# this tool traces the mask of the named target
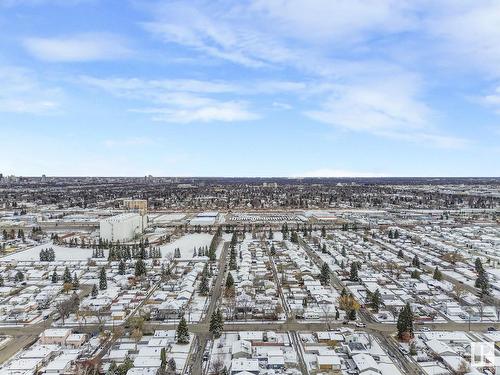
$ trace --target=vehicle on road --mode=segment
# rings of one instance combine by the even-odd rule
[[[355,326],[359,328],[363,328],[366,327],[366,324],[362,322],[357,322],[356,321]]]
[[[496,328],[492,326],[491,326],[487,328],[487,331],[490,332],[495,332],[496,330]]]

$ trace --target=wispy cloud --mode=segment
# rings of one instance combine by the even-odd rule
[[[500,114],[500,86],[497,86],[491,93],[480,98],[480,102],[488,107],[492,109],[497,113]]]
[[[426,101],[425,91],[420,85],[419,73],[406,66],[407,62],[394,45],[383,40],[396,40],[429,27],[425,32],[437,37],[440,33],[429,14],[421,4],[394,0],[381,0],[376,7],[364,1],[326,0],[299,1],[256,0],[249,3],[232,4],[218,2],[187,4],[183,2],[163,3],[153,8],[151,20],[143,24],[144,28],[168,44],[176,44],[213,58],[258,70],[281,69],[293,69],[295,76],[308,77],[307,81],[262,83],[261,92],[289,93],[302,100],[303,108],[311,107],[312,97],[319,107],[302,111],[311,119],[346,129],[399,140],[429,144],[441,148],[465,147],[467,141],[444,133],[439,128],[436,113]],[[273,97],[272,103],[288,102]],[[240,85],[238,94],[245,94],[245,88]],[[252,89],[259,90],[257,82]],[[448,38],[441,32],[441,39]]]
[[[466,69],[476,68],[496,78],[500,76],[500,29],[500,2],[494,0],[478,1],[465,0],[461,1],[448,0],[443,4],[436,4],[429,12],[422,25],[422,31],[431,35],[435,41],[435,45],[428,46],[448,65],[453,65],[461,69]]]
[[[230,84],[219,82],[188,80],[156,80],[126,79],[104,79],[86,76],[81,77],[80,81],[90,86],[104,90],[116,96],[126,98],[138,102],[148,103],[141,107],[133,106],[129,111],[150,115],[154,121],[176,123],[209,122],[217,121],[226,122],[248,121],[258,119],[260,115],[250,110],[247,101],[225,99],[224,94],[234,93],[239,90]]]
[[[468,143],[466,140],[441,134],[435,129],[434,122],[435,113],[419,98],[420,92],[420,82],[413,77],[398,76],[390,78],[385,76],[383,80],[376,80],[366,84],[339,85],[332,89],[327,98],[321,105],[319,109],[305,111],[305,115],[315,120],[348,130],[372,134],[383,137],[426,144],[441,148],[458,148],[463,147]]]
[[[132,53],[131,49],[127,46],[127,42],[122,38],[113,34],[105,33],[87,33],[60,37],[34,37],[23,39],[23,45],[28,52],[36,58],[44,61],[53,62],[84,62],[100,60],[107,60],[126,57],[129,57]]]
[[[208,122],[218,121],[221,122],[233,122],[254,120],[260,118],[259,114],[254,113],[247,109],[246,103],[234,102],[223,102],[211,100],[204,105],[200,106],[194,106],[190,105],[185,107],[194,107],[192,108],[180,108],[164,107],[137,109],[132,111],[140,113],[146,113],[152,115],[152,119],[155,121],[175,123]]]
[[[52,87],[41,82],[39,78],[30,70],[9,66],[0,67],[0,81],[2,86],[0,90],[0,112],[43,114],[53,113],[59,110],[63,95],[62,90],[57,87]]]

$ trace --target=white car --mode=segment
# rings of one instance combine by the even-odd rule
[[[366,327],[366,324],[361,322],[357,322],[356,321],[355,326],[359,328],[363,328]]]

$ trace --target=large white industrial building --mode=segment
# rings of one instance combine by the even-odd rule
[[[138,234],[142,233],[144,216],[139,215],[138,213],[125,213],[107,218],[100,221],[100,237],[105,240],[116,242],[117,241],[123,242],[131,240]]]

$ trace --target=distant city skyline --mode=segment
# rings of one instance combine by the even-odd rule
[[[499,1],[443,0],[438,2],[381,0],[377,2],[334,0],[294,0],[200,1],[0,0],[0,174],[27,176],[198,176],[295,177],[500,176],[500,5]]]

